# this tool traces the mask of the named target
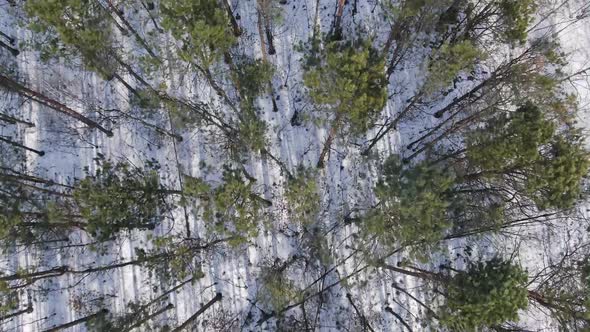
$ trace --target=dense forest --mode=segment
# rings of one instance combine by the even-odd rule
[[[590,52],[590,34],[571,35],[578,28],[590,32],[590,4],[576,0],[0,0],[0,315],[0,331],[590,331],[590,221],[587,217],[590,159],[588,144],[588,58],[580,60],[572,43]]]

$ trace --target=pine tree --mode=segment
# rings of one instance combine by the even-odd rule
[[[501,33],[509,42],[516,42],[523,44],[526,42],[528,29],[530,24],[533,20],[537,5],[535,0],[501,0],[497,2],[500,9],[500,15],[503,25]]]
[[[165,0],[160,3],[162,14],[162,27],[167,30],[178,40],[183,44],[181,48],[180,55],[184,60],[190,62],[196,60],[206,68],[222,57],[233,45],[237,40],[231,29],[229,23],[228,12],[219,6],[217,0]]]
[[[519,310],[525,309],[528,305],[528,292],[526,288],[528,277],[527,273],[518,266],[497,258],[488,261],[472,264],[466,272],[461,272],[454,275],[446,285],[445,290],[446,303],[441,310],[441,323],[452,330],[473,331],[481,327],[490,327],[508,321],[517,321]]]
[[[32,24],[32,31],[41,32],[53,29],[59,36],[60,41],[67,46],[72,47],[78,51],[88,69],[98,73],[104,78],[111,79],[116,74],[118,65],[116,55],[113,48],[113,34],[108,14],[98,1],[71,0],[57,1],[34,0],[26,2],[25,7],[28,14],[35,19]],[[54,48],[45,48],[47,55],[52,57],[64,54],[56,44]]]
[[[435,310],[429,308],[441,325],[453,331],[477,331],[483,328],[496,326],[508,321],[518,321],[519,311],[528,308],[528,292],[527,288],[528,274],[519,266],[498,257],[489,260],[469,264],[466,270],[449,269],[453,273],[433,272],[414,267],[409,269],[385,264],[381,267],[395,272],[422,279],[431,283],[439,289],[438,293],[444,296],[444,302]]]
[[[237,155],[248,150],[256,151],[260,151],[267,146],[266,133],[267,126],[266,122],[259,117],[255,101],[260,95],[266,91],[268,82],[272,79],[274,69],[271,64],[265,61],[258,60],[254,60],[246,58],[236,63],[232,75],[232,79],[235,84],[240,97],[240,111],[238,129],[241,145],[232,147]]]
[[[305,225],[313,224],[319,212],[321,203],[321,198],[316,178],[316,175],[314,171],[309,169],[299,168],[296,175],[288,180],[286,188],[285,196],[290,217],[293,222]]]
[[[506,186],[526,197],[530,197],[540,209],[553,208],[569,208],[579,199],[581,192],[581,184],[590,166],[588,155],[581,142],[579,136],[574,133],[561,133],[556,130],[556,124],[546,118],[542,110],[531,102],[527,102],[510,114],[500,113],[489,120],[484,127],[468,134],[466,156],[472,173],[465,175],[467,181],[483,178],[500,186]]]
[[[165,200],[166,196],[174,191],[165,190],[160,184],[158,173],[154,170],[143,170],[124,163],[114,164],[108,161],[102,164],[95,174],[90,174],[85,178],[78,182],[73,192],[74,201],[81,215],[87,222],[86,231],[102,240],[107,240],[122,230],[143,229],[152,229],[157,225],[168,208]]]
[[[469,41],[464,41],[459,43],[449,44],[445,44],[438,50],[435,53],[433,61],[429,65],[429,74],[422,89],[427,94],[431,94],[439,91],[449,86],[461,71],[470,71],[475,65],[476,61],[484,57],[483,53]]]
[[[369,236],[376,236],[384,245],[391,245],[395,243],[406,243],[412,241],[419,241],[425,245],[432,244],[443,238],[446,230],[452,226],[452,222],[447,215],[447,210],[452,202],[451,190],[454,183],[454,176],[449,172],[437,167],[430,167],[426,162],[404,168],[399,156],[393,155],[388,158],[383,167],[383,177],[378,183],[375,189],[375,193],[379,201],[377,208],[367,216],[363,223],[363,227]]]
[[[232,244],[239,245],[251,238],[257,236],[259,232],[259,223],[265,220],[263,208],[270,206],[271,202],[259,196],[253,192],[254,183],[243,178],[240,172],[225,165],[222,176],[222,183],[216,187],[213,187],[201,179],[187,176],[185,178],[184,185],[185,195],[194,199],[198,199],[198,205],[202,212],[202,217],[208,224],[209,229],[214,233],[232,237]]]
[[[383,58],[378,57],[370,42],[366,41],[358,44],[343,44],[335,42],[329,43],[326,47],[325,53],[321,55],[320,62],[308,69],[304,75],[304,83],[308,87],[311,98],[318,108],[328,111],[328,118],[333,118],[330,132],[318,162],[318,167],[323,167],[324,159],[333,139],[341,128],[348,127],[353,134],[358,135],[368,130],[385,105],[387,98]]]

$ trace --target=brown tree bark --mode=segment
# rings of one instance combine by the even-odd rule
[[[337,0],[337,7],[334,20],[333,23],[331,35],[334,40],[342,40],[343,36],[342,35],[342,29],[341,24],[345,3],[346,5],[346,0]]]
[[[153,313],[148,315],[142,319],[131,325],[125,328],[120,330],[120,332],[128,332],[143,325],[144,323],[173,308],[174,308],[174,304],[170,303],[168,305],[158,310]]]
[[[217,293],[214,298],[213,298],[207,303],[202,307],[194,314],[190,317],[182,324],[173,330],[171,331],[174,332],[178,332],[182,331],[186,328],[194,321],[204,312],[215,303],[221,300],[222,299],[222,295],[221,293]]]
[[[43,332],[54,332],[68,329],[75,326],[80,324],[85,323],[102,315],[105,315],[109,313],[109,310],[105,309],[103,309],[95,313],[68,323],[56,326],[52,328],[46,330]]]
[[[321,153],[320,153],[316,167],[320,169],[325,167],[325,161],[326,157],[329,153],[333,141],[337,135],[340,125],[341,117],[341,113],[338,113],[334,121],[330,130],[327,138],[323,146]]]
[[[3,136],[0,136],[0,141],[6,143],[15,147],[20,148],[25,150],[30,151],[40,156],[44,156],[45,154],[45,152],[28,147],[22,144],[12,140]]]
[[[0,47],[4,48],[10,52],[14,57],[18,56],[20,53],[20,51],[7,44],[0,40]]]
[[[89,127],[97,129],[104,133],[109,137],[113,136],[112,131],[106,129],[96,122],[75,111],[63,104],[38,92],[28,88],[14,80],[4,75],[0,74],[0,86],[4,87],[17,93],[22,96],[30,99],[75,119],[89,126]]]
[[[241,36],[243,32],[239,25],[231,7],[229,0],[221,0],[226,9],[228,16],[229,16],[233,31],[235,37],[239,37]]]

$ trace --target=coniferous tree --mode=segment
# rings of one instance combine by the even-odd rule
[[[99,73],[104,78],[111,79],[116,75],[119,64],[116,53],[113,48],[113,34],[108,14],[98,1],[69,0],[63,1],[54,1],[35,0],[26,2],[25,7],[28,14],[36,19],[32,24],[33,31],[40,32],[52,29],[59,35],[59,41],[49,45],[53,47],[44,49],[46,56],[65,55],[60,47],[59,42],[76,50],[81,56],[87,68],[92,71]]]
[[[484,127],[468,134],[466,153],[468,168],[473,167],[463,178],[468,181],[483,178],[501,186],[508,186],[509,190],[514,190],[524,196],[530,197],[540,209],[551,208],[569,208],[580,198],[582,181],[588,172],[589,167],[588,152],[584,149],[579,136],[574,133],[561,133],[557,131],[555,123],[547,119],[541,109],[531,102],[527,102],[514,112],[507,114],[501,113],[489,120]]]
[[[333,42],[328,44],[317,65],[311,66],[304,75],[304,82],[310,91],[310,96],[319,109],[329,111],[327,116],[331,121],[331,128],[318,161],[318,167],[323,167],[325,158],[333,140],[339,131],[343,128],[347,128],[355,135],[361,134],[367,130],[385,105],[387,99],[383,60],[378,56],[371,46],[370,42],[366,41],[358,45]]]
[[[108,161],[102,164],[95,174],[90,174],[79,182],[73,190],[73,197],[81,215],[87,222],[86,231],[100,239],[107,240],[122,230],[143,229],[152,229],[159,224],[168,209],[165,199],[167,195],[177,192],[164,189],[160,183],[158,173],[154,170],[145,170],[122,163],[114,164]]]
[[[383,177],[374,190],[379,201],[377,208],[362,221],[363,227],[369,236],[376,236],[381,243],[388,245],[396,243],[407,243],[413,241],[419,241],[425,244],[432,244],[442,239],[446,230],[451,227],[452,223],[447,214],[447,210],[452,202],[451,189],[454,184],[454,174],[438,167],[431,167],[426,162],[408,168],[404,168],[399,156],[392,155],[384,164]]]
[[[222,183],[215,187],[198,178],[185,176],[185,195],[199,200],[197,204],[201,211],[203,220],[208,223],[209,229],[214,233],[225,235],[232,237],[231,244],[241,244],[259,234],[259,223],[263,222],[265,218],[263,208],[270,206],[271,202],[259,196],[253,192],[254,181],[244,179],[239,171],[225,166],[222,175]]]
[[[160,3],[162,14],[162,27],[166,30],[170,31],[173,36],[183,44],[180,50],[180,57],[189,62],[196,60],[206,68],[218,60],[232,47],[236,40],[236,38],[229,25],[228,12],[219,6],[217,0],[165,0]]]
[[[415,268],[406,269],[389,265],[383,267],[389,270],[428,281],[441,288],[440,294],[444,297],[444,302],[437,311],[437,319],[443,326],[452,330],[473,331],[488,327],[492,327],[508,321],[518,321],[519,310],[526,309],[528,305],[527,274],[521,267],[499,258],[495,258],[488,260],[469,264],[466,270],[455,270],[450,274],[439,272],[433,272]]]
[[[442,324],[454,330],[474,330],[480,327],[493,326],[508,321],[517,321],[519,310],[525,309],[528,304],[527,279],[527,273],[518,266],[496,258],[488,261],[472,264],[466,272],[457,273],[446,286],[446,302],[441,311]]]

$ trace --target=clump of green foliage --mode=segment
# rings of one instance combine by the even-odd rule
[[[267,305],[276,312],[285,308],[291,303],[298,301],[302,298],[303,294],[302,290],[298,288],[294,281],[291,280],[285,276],[285,271],[288,266],[289,262],[286,262],[281,265],[276,264],[272,266],[263,268],[261,272],[260,287],[258,295],[261,302]]]
[[[555,123],[546,118],[543,110],[531,102],[526,102],[515,111],[508,114],[500,113],[486,122],[486,126],[471,132],[467,137],[467,158],[477,175],[499,186],[506,186],[531,199],[542,209],[551,208],[569,208],[580,198],[582,182],[590,167],[588,153],[583,146],[580,136],[573,132],[559,133]]]
[[[11,289],[10,285],[7,281],[1,280],[0,281],[0,317],[4,316],[19,308],[18,307],[19,301],[18,297],[18,293],[13,289]]]
[[[126,163],[112,163],[108,161],[102,164],[95,174],[89,175],[77,183],[72,193],[77,207],[81,215],[86,221],[86,231],[100,239],[107,239],[122,230],[141,229],[153,229],[158,223],[162,215],[167,209],[165,200],[166,192],[160,185],[159,177],[155,168],[146,170],[131,166]]]
[[[288,180],[286,188],[285,196],[288,206],[289,213],[292,221],[307,225],[312,224],[315,220],[320,209],[321,198],[316,178],[316,174],[314,170],[303,168],[299,168],[297,174],[292,178]]]
[[[95,1],[71,0],[55,1],[34,0],[25,2],[25,9],[28,15],[36,19],[31,24],[31,30],[38,33],[48,31],[55,31],[59,37],[59,41],[53,40],[43,46],[42,57],[51,58],[64,55],[63,48],[68,47],[75,49],[81,56],[84,63],[89,70],[96,72],[105,78],[110,79],[116,71],[117,66],[116,55],[112,46],[113,45],[111,23],[108,18],[108,13]]]
[[[503,27],[502,35],[508,42],[517,42],[521,44],[525,44],[528,35],[527,31],[532,21],[533,21],[537,6],[534,0],[500,0],[498,4],[502,14],[501,16]]]
[[[184,239],[180,240],[178,236],[169,236],[147,237],[153,242],[153,249],[136,248],[135,252],[137,256],[136,260],[143,266],[156,272],[159,276],[169,280],[184,280],[189,277],[199,279],[204,276],[201,266],[201,262],[197,253],[203,250],[202,243],[194,239]]]
[[[259,151],[265,148],[267,144],[266,137],[267,123],[258,116],[255,104],[256,98],[264,92],[274,73],[274,69],[270,63],[262,60],[255,60],[247,59],[236,64],[236,71],[232,73],[232,78],[235,83],[240,96],[240,121],[238,127],[240,141],[244,144],[246,144],[245,148],[255,151]]]
[[[319,61],[307,68],[304,77],[304,84],[308,87],[311,98],[315,104],[326,109],[337,118],[343,118],[349,125],[353,133],[358,134],[367,130],[386,104],[387,96],[387,80],[385,76],[385,65],[383,60],[372,47],[370,41],[343,44],[336,42],[327,43],[325,50],[319,54]]]
[[[477,60],[482,58],[484,55],[474,44],[467,40],[451,44],[444,44],[436,53],[433,60],[429,66],[429,74],[423,89],[427,93],[434,93],[450,85],[452,82],[461,71],[467,71],[473,68]]]
[[[232,33],[227,12],[220,6],[216,0],[162,0],[160,4],[162,16],[162,27],[170,32],[175,38],[183,43],[179,54],[182,59],[188,62],[197,60],[207,68],[216,61],[235,44],[236,38]]]
[[[518,311],[525,309],[528,305],[528,292],[526,287],[528,279],[527,273],[519,267],[503,260],[496,258],[485,262],[479,262],[470,266],[467,272],[458,272],[446,286],[446,305],[441,308],[441,323],[452,330],[459,331],[474,331],[480,328],[493,326],[508,321],[518,321]]]
[[[391,155],[384,164],[383,177],[378,183],[375,189],[376,196],[379,200],[378,208],[367,216],[363,223],[366,232],[370,235],[376,236],[382,243],[386,244],[413,241],[422,241],[426,244],[435,242],[441,239],[446,231],[452,224],[447,215],[447,209],[452,201],[452,197],[449,193],[454,183],[455,178],[451,173],[438,167],[430,166],[425,162],[405,168],[397,155]]]
[[[259,231],[259,223],[264,220],[263,208],[268,205],[264,199],[253,193],[253,183],[244,178],[239,171],[226,166],[223,171],[221,184],[214,188],[203,180],[199,178],[185,176],[184,189],[185,195],[199,200],[199,206],[202,210],[203,221],[207,222],[213,232],[234,237],[232,244],[238,245],[258,235]]]

